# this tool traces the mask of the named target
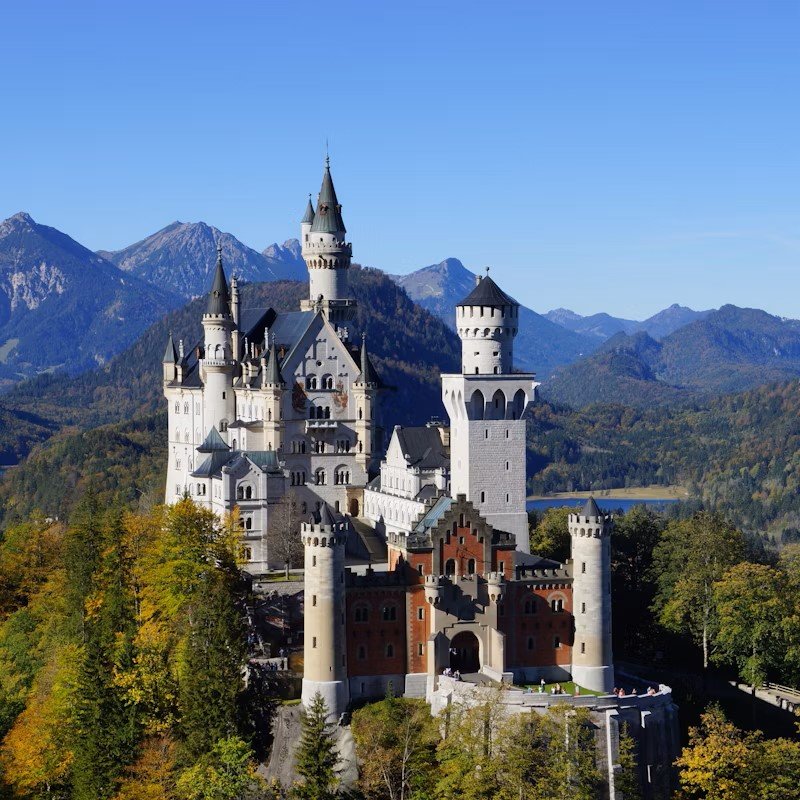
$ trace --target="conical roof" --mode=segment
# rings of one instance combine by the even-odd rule
[[[323,502],[318,512],[319,524],[327,526],[333,526],[337,522],[331,509],[327,502]]]
[[[208,301],[206,312],[209,315],[230,315],[230,297],[227,282],[222,263],[222,246],[218,245],[217,250],[218,256],[215,271],[214,279]]]
[[[209,453],[219,451],[229,451],[230,447],[226,444],[220,435],[216,427],[212,425],[212,427],[202,444],[196,448],[198,452],[205,453]]]
[[[274,341],[274,340],[270,343],[269,353],[269,357],[266,368],[264,382],[268,384],[282,384],[283,382],[278,363],[278,358]]]
[[[509,305],[518,306],[519,303],[499,288],[495,282],[487,275],[481,279],[467,297],[457,304],[459,306],[476,306],[480,305],[487,306],[500,306]]]
[[[369,358],[366,343],[366,335],[362,335],[362,344],[360,356],[360,361],[361,371],[355,382],[359,383],[379,385],[380,380]]]
[[[321,188],[311,230],[312,232],[345,233],[346,229],[341,214],[341,207],[338,202],[331,175],[328,158],[326,164]]]
[[[311,199],[311,195],[310,194],[304,216],[301,221],[301,223],[313,223],[315,214]]]
[[[598,517],[603,515],[596,502],[593,497],[589,497],[586,502],[581,512],[581,516],[588,517]]]
[[[177,350],[176,350],[171,332],[170,332],[164,355],[162,359],[162,363],[167,364],[176,364],[178,360]]]

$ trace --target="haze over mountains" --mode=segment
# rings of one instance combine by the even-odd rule
[[[174,222],[142,240],[118,251],[99,251],[99,255],[114,263],[122,270],[188,299],[207,293],[217,256],[217,245],[221,244],[223,260],[229,275],[234,274],[242,280],[249,283],[277,280],[306,280],[306,267],[300,253],[300,243],[295,239],[287,240],[283,245],[273,244],[260,253],[242,243],[233,236],[203,222],[193,223]]]
[[[72,373],[103,364],[131,342],[149,325],[182,303],[181,298],[169,291],[121,271],[114,264],[92,252],[62,232],[34,221],[28,214],[21,212],[0,223],[0,386],[49,369],[62,369]]]

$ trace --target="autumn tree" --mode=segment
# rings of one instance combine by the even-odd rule
[[[269,520],[268,544],[271,561],[284,564],[286,578],[288,581],[291,566],[299,563],[303,556],[303,547],[300,535],[300,526],[304,519],[300,498],[296,491],[290,490],[281,499],[271,512]]]
[[[335,796],[338,781],[336,768],[339,760],[335,742],[333,725],[328,721],[329,711],[321,694],[317,691],[308,707],[301,710],[302,731],[296,757],[296,770],[301,779],[292,789],[291,796],[294,800],[329,800]]]
[[[191,767],[184,771],[178,778],[176,788],[179,800],[250,800],[263,799],[264,780],[255,771],[251,748],[239,737],[234,736],[220,740]]]
[[[671,522],[663,532],[653,554],[653,575],[658,589],[652,608],[663,626],[676,632],[688,632],[696,643],[702,648],[704,669],[708,667],[712,647],[718,626],[718,617],[713,585],[721,579],[725,571],[742,560],[744,553],[744,540],[742,534],[718,516],[700,511],[689,519]]]

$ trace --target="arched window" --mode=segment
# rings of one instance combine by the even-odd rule
[[[354,616],[355,622],[360,623],[365,623],[369,621],[369,610],[367,606],[360,605],[356,607],[354,611]]]
[[[237,488],[237,499],[240,500],[244,499],[244,487],[240,486],[238,487]]]
[[[322,388],[328,390],[333,390],[334,386],[333,376],[329,375],[324,375],[322,381]]]
[[[330,419],[331,413],[331,411],[330,406],[326,406],[324,410],[324,418],[326,419]]]
[[[315,473],[315,481],[316,485],[324,485],[326,481],[326,477],[325,470],[321,468],[318,468]]]
[[[455,563],[455,559],[448,559],[445,564],[445,576],[454,576],[456,570]]]
[[[395,621],[397,618],[397,607],[394,605],[385,605],[382,610],[382,617],[384,621]]]
[[[471,419],[483,419],[485,412],[485,401],[483,393],[479,390],[476,390],[472,395],[470,400],[471,408]]]
[[[180,405],[179,401],[176,401],[175,404],[175,413],[178,414],[180,413]]]
[[[317,379],[315,375],[310,375],[306,377],[306,388],[310,390],[317,390]]]
[[[252,487],[248,485],[245,489],[245,499],[252,499],[253,494],[252,493]]]
[[[252,528],[252,517],[248,516],[245,520],[245,526],[246,530],[251,530]]]
[[[475,574],[476,563],[475,559],[468,559],[467,572],[470,576]]]
[[[557,613],[563,611],[563,599],[559,598],[553,598],[550,603],[552,612]]]
[[[387,659],[388,658],[392,658],[394,655],[394,649],[393,644],[389,643],[387,643],[385,651]]]

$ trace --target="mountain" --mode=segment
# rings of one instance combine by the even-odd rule
[[[84,247],[57,229],[37,223],[27,213],[19,213],[0,223],[0,378],[6,385],[44,370],[60,369],[73,373],[105,363],[129,344],[150,324],[181,303],[178,297],[121,271],[113,264]]]
[[[306,275],[305,265],[299,255],[299,242],[289,239],[283,246],[274,244],[261,253],[249,248],[233,236],[203,222],[193,223],[174,222],[139,242],[117,251],[100,251],[98,254],[112,262],[125,272],[133,274],[150,283],[174,292],[187,299],[208,292],[217,255],[217,245],[221,243],[223,259],[229,275],[234,274],[245,282],[252,283],[270,280],[301,279]]]
[[[549,320],[575,332],[596,337],[605,340],[621,332],[632,334],[642,330],[656,339],[661,339],[684,325],[707,316],[712,311],[697,311],[678,304],[674,304],[643,321],[638,321],[615,317],[603,312],[587,316],[580,315],[568,309],[560,308],[549,311],[544,316]]]
[[[630,335],[618,333],[587,358],[559,370],[542,389],[544,396],[576,407],[605,402],[616,402],[640,407],[696,400],[699,396],[726,394],[800,376],[800,321],[779,318],[760,310],[727,305],[671,332],[659,342],[643,331]]]
[[[519,331],[514,344],[514,361],[518,368],[534,372],[540,377],[547,377],[559,366],[570,363],[594,350],[598,345],[598,340],[594,337],[567,330],[526,307],[521,305]],[[406,275],[389,276],[408,292],[409,297],[444,321],[450,328],[455,329],[455,305],[474,289],[476,276],[457,259],[450,258],[438,264],[428,266]],[[503,286],[510,294],[514,293],[514,286]]]
[[[29,415],[37,424],[28,441],[16,441],[16,454],[21,457],[42,438],[41,427],[48,425],[88,428],[114,423],[163,410],[162,373],[161,360],[169,331],[183,337],[190,347],[202,337],[201,319],[206,303],[206,297],[199,297],[155,323],[132,345],[103,368],[69,378],[62,375],[42,375],[18,385],[2,398],[5,408]],[[358,303],[356,329],[366,332],[371,358],[388,388],[383,397],[384,419],[393,424],[422,424],[434,416],[443,417],[439,371],[456,371],[460,362],[460,344],[456,335],[436,317],[412,302],[396,284],[380,271],[353,267],[350,272],[350,287]],[[282,281],[248,285],[242,287],[242,309],[270,306],[279,311],[295,311],[308,291],[308,284]]]

